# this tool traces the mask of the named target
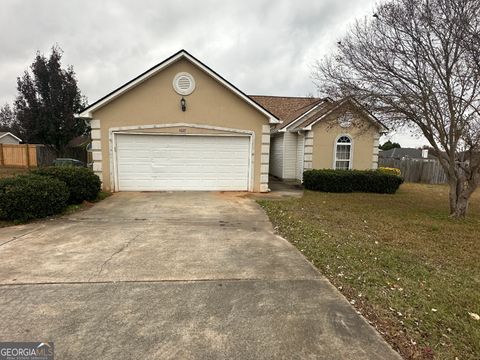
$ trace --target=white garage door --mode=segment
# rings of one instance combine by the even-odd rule
[[[224,190],[237,191],[248,190],[250,136],[208,136],[182,135],[178,136],[166,135],[138,135],[116,134],[118,189],[122,191],[190,190]]]

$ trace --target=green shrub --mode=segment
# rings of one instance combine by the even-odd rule
[[[36,218],[41,218],[59,213],[65,209],[69,196],[69,192],[65,183],[57,179],[43,176],[28,174],[30,175],[21,175],[14,177],[0,179],[0,218],[7,220],[22,222]]]
[[[96,199],[101,189],[101,182],[98,176],[94,174],[92,170],[81,167],[47,167],[45,168],[41,168],[33,171],[34,174],[52,177],[56,178],[66,183],[70,193],[68,201],[69,204],[77,204],[81,203],[85,200],[92,201]]]
[[[329,170],[331,169],[317,170],[308,170],[304,172],[303,180],[305,188],[311,190],[327,192],[362,192],[385,193],[394,194],[403,182],[403,178],[399,176],[385,173],[380,171],[370,170]]]

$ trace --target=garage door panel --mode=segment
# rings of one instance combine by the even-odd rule
[[[171,180],[162,183],[152,183],[151,179],[145,180],[140,180],[136,179],[129,182],[127,181],[122,184],[121,191],[160,191],[164,190],[195,191],[240,191],[244,186],[244,181],[231,181],[230,183],[221,185],[212,183],[207,181],[201,182],[182,179],[182,183],[173,184]]]
[[[160,135],[128,135],[122,134],[117,136],[117,171],[119,190],[134,191],[179,190],[248,190],[250,138],[243,136],[182,136]]]

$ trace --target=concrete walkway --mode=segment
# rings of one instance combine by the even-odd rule
[[[275,235],[267,217],[255,202],[240,193],[118,193],[90,209],[70,216],[26,225],[0,229],[0,341],[54,341],[57,359],[304,359],[399,359],[397,355],[334,288],[285,240]]]

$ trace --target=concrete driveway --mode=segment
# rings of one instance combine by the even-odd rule
[[[311,265],[292,245],[275,235],[267,217],[254,201],[239,193],[118,193],[88,210],[66,217],[20,226],[0,229],[0,341],[54,341],[57,359],[319,359],[399,359],[397,355],[335,289]]]

